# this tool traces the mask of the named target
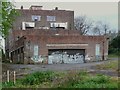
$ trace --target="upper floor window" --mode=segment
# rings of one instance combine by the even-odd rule
[[[47,21],[56,21],[56,16],[47,16]]]
[[[41,20],[41,16],[37,15],[32,15],[32,21],[40,21]]]
[[[31,29],[29,28],[34,28],[35,26],[35,22],[22,22],[22,30]]]

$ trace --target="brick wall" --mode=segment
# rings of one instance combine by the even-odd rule
[[[12,53],[11,56],[14,56],[10,58],[16,63],[20,60],[21,60],[21,62],[26,64],[29,63],[34,63],[31,59],[34,55],[34,46],[37,45],[38,45],[38,55],[45,57],[47,61],[48,54],[48,50],[51,49],[85,49],[85,55],[88,55],[91,59],[92,60],[96,60],[96,56],[95,54],[96,48],[96,44],[99,44],[100,46],[100,56],[101,60],[104,53],[105,58],[105,60],[108,53],[108,41],[106,36],[84,36],[80,35],[80,32],[76,30],[74,30],[74,11],[58,10],[45,10],[39,9],[41,10],[23,9],[18,9],[19,13],[20,11],[20,16],[16,17],[16,21],[13,24],[13,30],[8,34],[10,34],[7,41],[6,42],[6,51],[7,49],[8,53]],[[35,23],[35,27],[50,27],[50,23],[56,22],[61,23],[63,23],[67,22],[68,24],[68,29],[59,29],[61,28],[51,29],[51,28],[47,30],[48,29],[39,29],[31,28],[24,30],[20,29],[22,28],[22,22],[33,22]],[[39,21],[32,21],[31,15],[39,15],[41,16],[41,20]],[[47,16],[56,16],[56,21],[47,21]],[[54,46],[49,46],[52,45]]]
[[[24,43],[24,60],[25,62],[23,63],[28,63],[30,58],[34,55],[33,54],[34,45],[38,45],[39,51],[39,53],[38,54],[42,56],[48,57],[48,50],[51,49],[85,49],[85,54],[89,56],[92,60],[95,60],[95,46],[96,44],[100,44],[100,54],[102,59],[103,51],[104,49],[104,54],[107,55],[108,51],[108,42],[106,37],[104,36],[84,36],[80,35],[78,31],[74,30],[61,30],[57,31],[43,30],[30,30],[20,31],[15,30],[13,34],[14,34],[15,38],[21,35],[25,37],[23,37],[16,41],[15,40],[15,45],[16,47],[14,49],[16,49],[22,45],[23,45],[23,41]],[[67,47],[67,44],[88,44],[88,46],[83,46],[85,45],[79,46],[70,46],[68,45]],[[66,44],[66,47],[65,45],[63,46],[47,46],[47,44],[56,44],[60,45],[62,44]],[[54,35],[57,33],[59,35]],[[104,40],[104,44],[103,46],[103,42]],[[33,63],[32,61],[29,63]],[[13,48],[12,48],[11,48],[12,51]]]
[[[107,46],[108,44],[105,37],[101,36],[75,36],[71,35],[65,36],[37,36],[27,35],[29,36],[25,36],[27,37],[27,41],[31,41],[31,47],[32,47],[31,49],[33,50],[33,46],[36,45],[40,46],[39,47],[39,55],[46,56],[48,56],[48,50],[51,49],[85,49],[86,55],[90,55],[88,56],[91,57],[92,60],[95,60],[95,46],[96,44],[100,44],[100,53],[102,58],[103,50],[103,40],[104,42],[104,54],[105,54],[109,53],[107,52],[108,50],[108,46]],[[88,46],[83,46],[85,45],[81,46],[45,46],[48,44],[59,44],[57,45],[62,44],[88,44]]]
[[[56,21],[52,21],[55,22],[68,22],[68,29],[74,30],[74,11],[59,10],[35,10],[23,9],[25,10],[21,9],[23,10],[18,9],[19,13],[20,11],[20,16],[16,17],[16,20],[14,24],[13,25],[13,29],[17,29],[21,30],[22,24],[22,22],[33,22],[31,16],[34,15],[40,15],[41,17],[41,21],[35,21],[35,25],[36,27],[40,27],[45,26],[46,27],[50,27],[50,22],[53,22],[51,21],[47,21],[47,16],[56,16]]]

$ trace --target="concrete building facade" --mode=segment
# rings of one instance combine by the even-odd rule
[[[107,59],[108,51],[108,38],[105,36],[88,36],[80,35],[79,31],[75,30],[74,29],[74,11],[59,10],[57,7],[53,10],[42,10],[42,6],[31,6],[30,9],[23,9],[23,7],[22,6],[19,10],[21,14],[20,16],[16,18],[16,20],[13,25],[13,29],[11,31],[9,36],[6,41],[6,50],[8,58],[14,63],[22,63],[26,64],[41,63],[51,64],[58,63],[83,63],[92,61],[105,60]]]

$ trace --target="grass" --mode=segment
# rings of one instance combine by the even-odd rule
[[[90,74],[85,71],[74,71],[60,72],[44,71],[40,72],[36,72],[32,74],[28,75],[21,79],[17,80],[16,84],[15,84],[12,82],[7,83],[5,82],[3,83],[3,87],[6,88],[118,88],[118,84],[117,81],[119,80],[115,79],[111,78],[111,77],[100,74],[97,74],[94,76]]]
[[[111,58],[118,58],[120,56],[116,54],[109,54],[108,57]]]
[[[2,83],[0,81],[0,90],[2,89]]]
[[[86,88],[84,87],[89,88],[109,88],[118,87],[114,85],[112,87],[113,82],[111,85],[109,78],[109,77],[102,75],[101,76],[97,75],[95,76],[91,76],[91,78],[87,77],[86,79],[81,81],[81,80],[77,82],[77,83],[72,86],[72,87],[79,88]]]
[[[112,70],[116,70],[117,72],[118,68],[118,60],[113,60],[115,61],[109,61],[103,64],[97,65],[96,66],[97,69],[99,69],[106,70],[104,69],[109,70],[107,69],[111,70],[110,69]]]

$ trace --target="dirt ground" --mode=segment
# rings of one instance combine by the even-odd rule
[[[46,70],[55,71],[64,71],[75,70],[79,71],[82,70],[86,70],[90,73],[93,74],[100,73],[98,74],[103,74],[111,76],[115,76],[116,77],[118,76],[118,72],[117,72],[114,70],[99,70],[96,68],[94,67],[97,65],[101,64],[106,63],[111,60],[118,60],[118,58],[112,58],[106,61],[93,62],[89,63],[79,64],[57,64],[47,65],[43,65],[37,64],[31,65],[27,64],[29,65],[19,64],[10,64],[2,63],[2,74],[4,77],[7,70],[14,71],[16,71],[17,76],[19,76],[16,78],[20,78],[24,76],[25,75],[38,71],[48,71]]]

